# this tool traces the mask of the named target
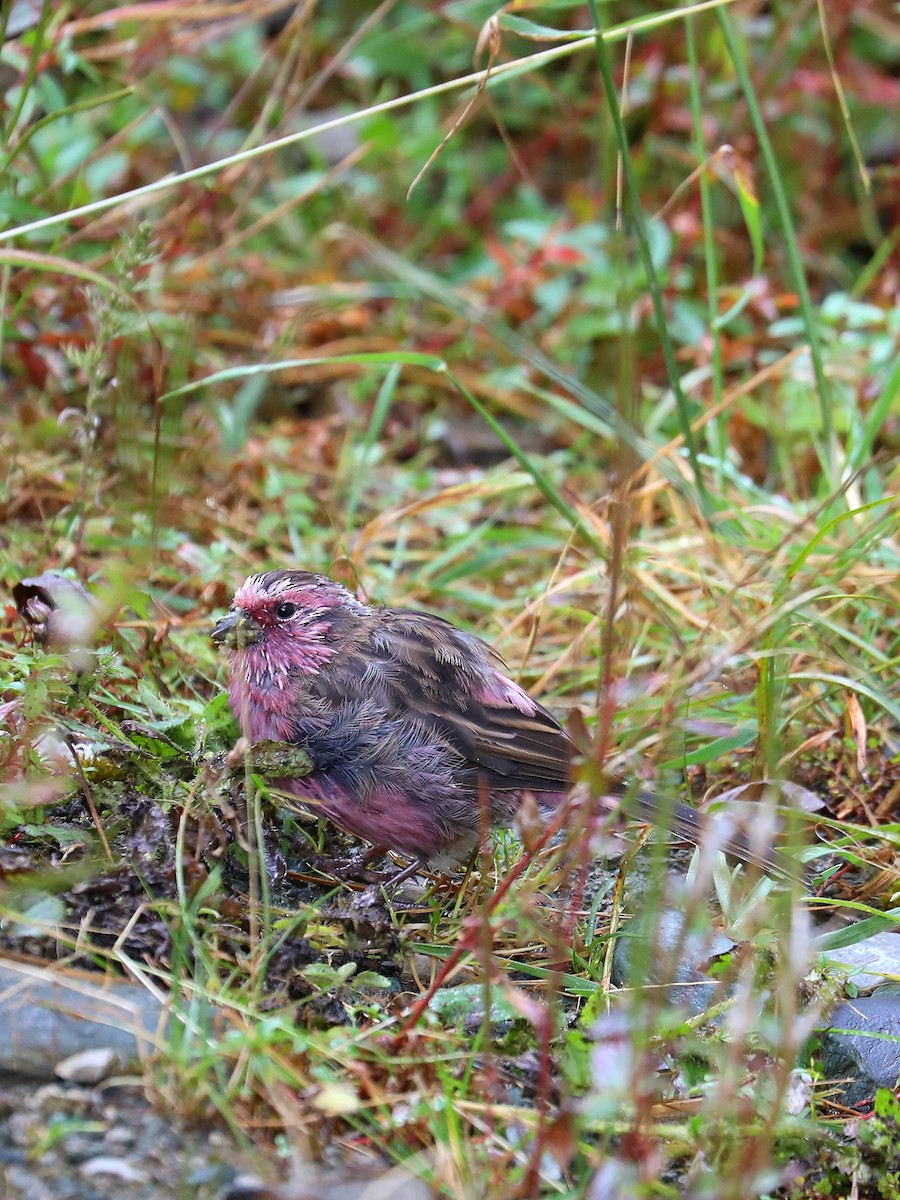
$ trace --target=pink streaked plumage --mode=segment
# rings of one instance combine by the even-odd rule
[[[432,853],[438,853],[443,843],[439,823],[434,814],[414,807],[405,795],[397,790],[374,788],[367,792],[364,806],[358,805],[350,794],[333,783],[326,783],[312,775],[296,781],[279,781],[289,785],[282,790],[293,792],[300,799],[309,802],[312,810],[327,817],[347,831],[374,844],[383,845],[412,858],[420,858],[424,847],[434,847]],[[457,848],[460,852],[464,848],[460,843]]]
[[[501,660],[487,644],[433,614],[364,604],[338,583],[304,571],[278,570],[251,577],[238,589],[231,611],[214,628],[213,639],[231,647],[230,706],[253,742],[268,739],[293,742],[306,749],[315,767],[307,777],[277,783],[353,834],[424,862],[436,856],[458,856],[477,844],[486,820],[493,826],[509,825],[526,791],[547,811],[556,808],[567,795],[574,745],[555,718],[506,674]],[[661,822],[694,842],[703,839],[705,826],[693,810],[642,792],[635,799],[644,818]],[[763,868],[790,876],[794,864],[780,852],[759,853],[742,835],[719,838],[722,848]]]
[[[294,729],[294,703],[298,677],[304,673],[317,672],[337,651],[326,642],[330,625],[322,618],[335,603],[335,596],[317,586],[294,586],[287,577],[267,591],[259,585],[260,576],[252,576],[240,587],[234,596],[233,609],[240,611],[263,632],[263,636],[246,644],[232,655],[232,676],[229,688],[229,699],[233,711],[253,742],[268,740],[291,741]],[[277,605],[291,602],[307,615],[301,628],[289,629],[274,616]]]
[[[237,591],[231,613],[215,628],[215,638],[232,646],[230,705],[253,742],[268,738],[295,742],[307,748],[316,768],[309,777],[279,783],[352,833],[420,859],[469,849],[477,840],[485,802],[493,825],[509,824],[526,789],[540,795],[543,805],[557,805],[566,794],[572,745],[557,721],[505,674],[496,653],[477,638],[428,613],[363,605],[338,583],[303,571],[277,571],[249,578]]]

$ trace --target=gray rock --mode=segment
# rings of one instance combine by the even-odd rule
[[[97,1047],[72,1054],[55,1065],[54,1072],[57,1077],[66,1081],[87,1084],[95,1084],[106,1078],[120,1067],[120,1060],[115,1050],[108,1047]]]
[[[862,942],[825,953],[824,957],[828,966],[848,970],[849,980],[860,991],[867,992],[884,983],[885,976],[894,976],[900,979],[900,933],[890,932],[880,932]]]
[[[142,1183],[147,1181],[147,1175],[136,1167],[126,1159],[103,1155],[99,1155],[85,1161],[80,1165],[80,1172],[83,1177],[105,1176],[114,1178],[126,1183]]]
[[[673,1006],[687,1007],[693,1015],[702,1013],[720,998],[721,985],[709,976],[709,968],[716,959],[730,952],[736,945],[731,939],[711,926],[699,931],[684,931],[685,914],[681,910],[670,908],[654,913],[648,921],[637,918],[629,923],[618,936],[612,962],[612,980],[619,988],[650,984],[664,989],[666,1001]]]
[[[900,985],[883,985],[871,995],[840,1004],[831,1014],[828,1028],[821,1033],[819,1067],[824,1077],[838,1084],[842,1102],[848,1106],[856,1105],[873,1097],[879,1087],[895,1088],[900,1074]]]
[[[6,1189],[6,1194],[14,1200],[28,1196],[32,1200],[56,1200],[55,1192],[36,1176],[32,1165],[22,1167],[12,1166],[5,1172],[3,1181]]]
[[[0,972],[0,1072],[51,1080],[60,1061],[96,1048],[99,1041],[124,1062],[140,1058],[155,1044],[157,1028],[165,1018],[164,1007],[152,993],[136,984],[52,965],[1,959]]]
[[[305,1168],[293,1183],[281,1186],[272,1186],[251,1175],[240,1176],[224,1194],[221,1200],[321,1200],[327,1196],[327,1200],[429,1200],[433,1193],[426,1183],[399,1166],[385,1172],[377,1169],[377,1164],[360,1162],[359,1172],[346,1169],[339,1171],[323,1170],[313,1167]]]

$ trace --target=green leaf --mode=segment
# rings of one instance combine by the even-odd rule
[[[502,13],[499,17],[498,23],[500,28],[516,34],[526,39],[545,42],[568,42],[593,37],[591,32],[580,31],[569,29],[561,29],[544,25],[507,13]]]
[[[893,909],[882,915],[871,916],[842,929],[823,935],[815,940],[814,948],[816,952],[826,952],[836,950],[861,943],[877,933],[887,931],[896,931],[900,926],[900,909]]]
[[[660,764],[662,770],[677,770],[683,766],[703,764],[717,759],[753,743],[758,735],[758,727],[754,724],[747,726],[733,735],[723,736]]]
[[[762,270],[764,254],[764,244],[762,228],[760,204],[753,188],[749,174],[738,163],[733,174],[737,188],[738,199],[753,249],[753,274],[758,275]]]
[[[87,838],[84,830],[75,826],[47,824],[34,824],[28,823],[20,827],[22,831],[32,837],[40,839],[51,839],[63,848],[83,844]]]
[[[380,974],[374,971],[364,971],[355,976],[353,980],[354,987],[359,989],[363,988],[388,989],[392,986],[391,980]]]
[[[65,907],[61,898],[47,893],[37,893],[26,897],[20,909],[5,924],[5,935],[13,940],[33,937],[44,937],[57,935],[65,916]]]

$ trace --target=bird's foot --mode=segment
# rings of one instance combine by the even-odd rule
[[[378,885],[389,881],[391,872],[369,869],[360,855],[344,860],[334,860],[329,872],[342,882],[355,882],[370,885]]]
[[[382,886],[391,891],[398,889],[402,884],[412,879],[426,868],[426,863],[419,859],[414,860],[406,866],[398,870],[376,871],[367,868],[367,863],[374,860],[369,855],[360,855],[347,860],[334,861],[332,871],[338,878]]]
[[[311,859],[311,865],[325,873],[343,882],[358,882],[368,884],[377,884],[391,880],[392,873],[369,869],[369,864],[384,856],[385,850],[381,847],[373,847],[363,853],[346,858],[336,858],[324,855]]]
[[[383,886],[392,891],[426,868],[426,860],[417,858],[401,869],[383,871],[370,869],[369,864],[384,856],[387,852],[384,847],[370,847],[367,851],[349,858],[336,858],[324,855],[316,856],[308,859],[310,866],[323,873],[342,882],[356,882],[368,885]]]

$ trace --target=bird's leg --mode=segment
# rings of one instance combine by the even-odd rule
[[[425,868],[428,860],[427,857],[418,856],[408,866],[393,874],[384,880],[384,886],[388,888],[395,888],[421,871]]]
[[[393,914],[418,904],[417,898],[399,894],[398,889],[407,880],[425,868],[428,860],[426,856],[418,856],[404,868],[392,874],[382,873],[377,881],[360,891],[351,892],[346,911],[342,916],[348,916],[356,922],[358,932],[366,925],[371,926],[374,932],[391,928]],[[374,872],[368,872],[370,879]]]

